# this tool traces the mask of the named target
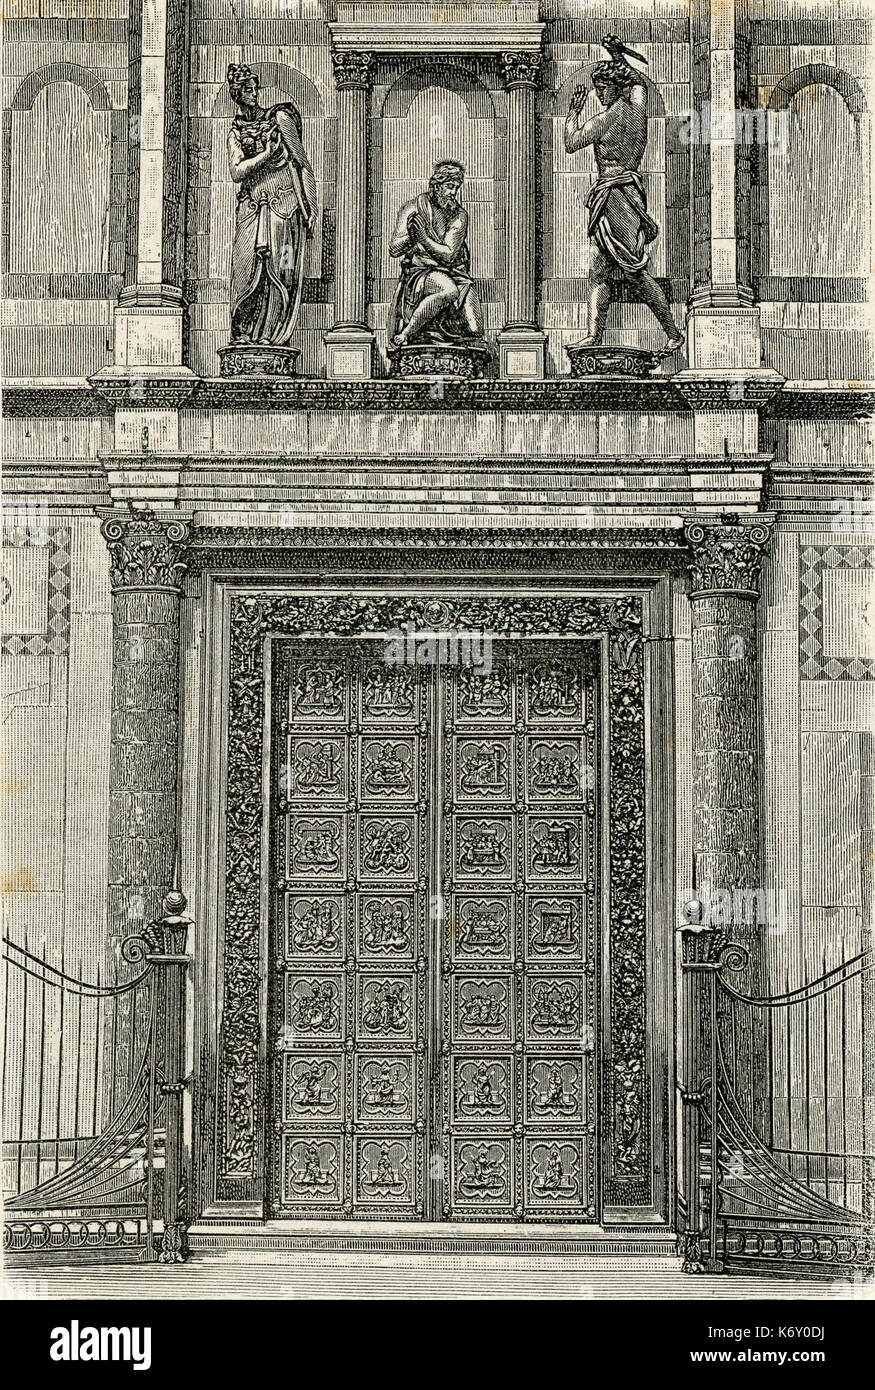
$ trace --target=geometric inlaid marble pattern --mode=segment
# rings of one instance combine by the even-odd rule
[[[70,530],[62,526],[42,527],[16,526],[3,529],[3,546],[6,553],[0,598],[0,611],[3,617],[3,633],[0,639],[0,652],[15,655],[59,655],[68,652],[70,620]],[[46,585],[38,600],[38,614],[31,609],[32,595],[27,595],[28,602],[20,607],[16,603],[15,588],[20,584],[30,588],[34,582]],[[30,551],[45,552],[41,572],[35,576],[26,570],[23,563]],[[12,626],[23,630],[10,631]]]
[[[830,634],[833,627],[828,610],[830,588],[823,576],[837,571],[869,571],[875,562],[875,548],[861,545],[830,545],[823,546],[803,546],[801,552],[799,626],[800,676],[806,680],[820,680],[855,681],[875,679],[875,660],[862,654],[852,655],[831,651],[832,642]],[[865,636],[861,631],[860,647],[865,647]]]

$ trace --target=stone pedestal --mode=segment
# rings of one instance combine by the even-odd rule
[[[165,284],[136,284],[125,286],[120,292],[114,320],[114,367],[128,376],[161,374],[167,368],[180,367],[182,362],[183,320],[183,296],[180,288]]]
[[[566,345],[565,349],[570,363],[570,375],[577,379],[596,377],[644,378],[653,373],[658,367],[662,359],[662,354],[641,348],[616,345],[589,346],[581,345]]]
[[[326,350],[326,374],[329,380],[351,381],[371,379],[374,375],[375,340],[373,332],[364,327],[351,325],[333,328],[325,334],[323,340]]]
[[[760,369],[762,360],[759,311],[758,307],[741,305],[737,299],[724,305],[714,301],[713,296],[706,294],[698,299],[693,298],[686,326],[688,360],[693,371],[735,371]]]
[[[292,377],[296,375],[300,349],[256,344],[231,344],[218,350],[220,361],[220,376],[225,377]]]
[[[500,372],[500,378],[510,380],[543,380],[545,372],[545,336],[539,329],[522,327],[506,327],[498,336]]]
[[[486,343],[473,343],[469,345],[446,345],[412,344],[388,349],[391,376],[433,379],[438,378],[453,378],[461,380],[474,380],[487,378],[493,374],[493,357]]]

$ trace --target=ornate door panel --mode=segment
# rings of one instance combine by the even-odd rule
[[[277,1217],[584,1222],[595,1216],[596,883],[597,873],[595,680],[584,640],[508,640],[494,650],[492,670],[387,664],[382,641],[354,638],[279,642],[273,667],[273,945],[270,1004],[274,1125],[271,1210]]]
[[[594,688],[584,642],[505,642],[487,675],[465,667],[445,670],[442,684],[444,809],[441,852],[445,909],[442,979],[442,1044],[443,1214],[445,1219],[583,1221],[595,1217],[594,1077],[596,832]]]
[[[280,1034],[274,1041],[274,1112],[279,1138],[274,1167],[272,1210],[284,1216],[406,1218],[423,1215],[426,995],[425,955],[431,681],[419,668],[384,664],[381,646],[369,641],[318,641],[282,643],[274,669],[274,776],[278,794],[274,824],[274,912],[275,988],[271,1014]]]

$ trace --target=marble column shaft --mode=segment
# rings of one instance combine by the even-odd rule
[[[109,904],[111,933],[122,937],[161,917],[163,899],[173,885],[177,838],[180,582],[186,566],[187,523],[175,520],[143,517],[105,520],[102,530],[110,550],[113,620],[112,717],[110,769],[110,865]]]
[[[508,152],[507,179],[507,213],[505,227],[506,282],[506,328],[534,328],[536,308],[536,161],[535,90],[541,64],[541,54],[535,50],[502,54],[502,73],[507,92]]]
[[[740,896],[763,890],[759,842],[759,774],[757,605],[762,554],[769,537],[769,526],[754,518],[752,522],[692,522],[685,530],[692,549],[691,570],[694,792],[694,865],[696,890],[707,911],[722,910],[730,900],[732,904],[728,935],[750,950],[751,976],[758,976],[760,949],[757,899]]]
[[[366,327],[367,259],[368,115],[368,107],[372,58],[368,52],[342,51],[333,53],[338,113],[336,205],[336,270],[335,327]]]

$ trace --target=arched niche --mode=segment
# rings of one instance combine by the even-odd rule
[[[385,314],[398,280],[398,264],[388,255],[388,246],[399,210],[405,202],[426,190],[435,164],[444,159],[458,160],[467,170],[462,198],[468,213],[472,271],[487,305],[503,295],[496,287],[503,282],[504,153],[503,120],[498,116],[494,95],[470,68],[448,62],[423,63],[400,73],[391,82],[375,112],[371,184],[372,193],[371,220],[375,234],[370,271],[378,330],[383,330]]]
[[[12,274],[38,276],[100,275],[114,268],[110,256],[113,114],[107,90],[93,72],[73,63],[54,63],[32,73],[18,86],[6,118],[5,179],[7,203],[5,220],[6,242],[5,269]]]
[[[759,145],[759,167],[762,201],[759,223],[760,294],[762,298],[828,299],[858,298],[851,285],[869,275],[871,236],[868,211],[869,121],[862,87],[849,74],[825,64],[807,64],[786,75],[772,93],[767,110],[766,138]]]

